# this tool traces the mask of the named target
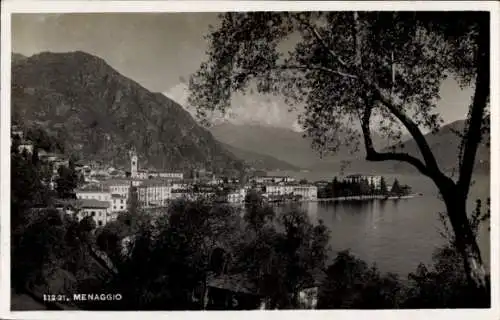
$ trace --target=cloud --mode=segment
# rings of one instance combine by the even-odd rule
[[[246,94],[248,95],[234,95],[231,109],[224,114],[216,112],[209,116],[209,121],[215,123],[225,121],[235,124],[258,124],[262,125],[287,128],[296,131],[302,131],[297,120],[297,113],[289,112],[287,106],[281,101],[275,97],[269,96]],[[178,103],[194,116],[196,112],[195,108],[188,105],[189,90],[186,84],[182,82],[162,93]]]

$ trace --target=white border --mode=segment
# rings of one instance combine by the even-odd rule
[[[499,130],[498,125],[499,115],[499,67],[497,63],[499,55],[499,23],[500,19],[497,2],[491,1],[429,1],[354,1],[348,2],[322,1],[162,1],[7,1],[2,1],[1,24],[2,51],[1,58],[1,107],[0,111],[1,153],[0,161],[1,175],[0,191],[1,219],[1,271],[0,275],[1,283],[0,316],[12,319],[53,319],[80,318],[85,319],[90,316],[96,319],[112,316],[128,319],[134,319],[139,316],[153,319],[164,315],[172,319],[209,317],[215,319],[238,317],[242,320],[258,318],[269,319],[284,317],[291,319],[321,318],[350,319],[408,319],[447,318],[455,320],[464,319],[499,319],[500,292],[499,227],[500,223],[499,206],[500,187],[498,183],[499,146]],[[339,11],[358,10],[409,10],[413,11],[434,10],[483,10],[491,12],[491,65],[492,69],[491,76],[491,207],[491,258],[492,308],[488,310],[443,310],[353,311],[265,311],[231,312],[140,312],[104,312],[64,311],[10,312],[10,213],[10,133],[10,86],[11,34],[10,13],[58,13],[81,12],[184,12],[258,11],[265,11],[335,10]]]

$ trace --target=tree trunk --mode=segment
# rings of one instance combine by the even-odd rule
[[[455,236],[455,244],[457,249],[461,255],[464,265],[464,270],[466,274],[467,280],[472,287],[483,290],[486,290],[487,286],[486,274],[479,247],[477,243],[476,236],[473,232],[468,219],[465,199],[461,199],[456,195],[459,193],[452,190],[448,190],[443,192],[441,192],[446,206],[448,216],[450,220]]]

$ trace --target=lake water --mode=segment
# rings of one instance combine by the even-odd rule
[[[412,186],[413,191],[417,193],[423,193],[424,196],[410,199],[365,201],[353,202],[325,203],[310,202],[302,204],[302,208],[306,210],[313,221],[322,219],[331,232],[331,245],[334,254],[340,250],[350,249],[352,253],[370,263],[375,263],[383,272],[393,272],[403,276],[414,271],[420,262],[427,264],[432,263],[432,255],[435,249],[446,242],[439,233],[442,225],[438,218],[438,212],[444,212],[445,208],[443,203],[438,197],[438,192],[431,180],[421,176],[397,176],[399,182]],[[489,176],[474,177],[475,183],[472,187],[469,199],[470,212],[474,209],[476,199],[482,199],[485,206],[490,193],[489,182]],[[489,266],[490,256],[490,235],[486,225],[480,229],[479,243],[485,263]],[[387,182],[392,183],[394,176],[385,175]]]

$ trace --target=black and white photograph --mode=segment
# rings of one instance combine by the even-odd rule
[[[10,201],[9,211],[2,210],[3,255],[9,255],[10,271],[1,273],[1,283],[8,283],[9,312],[36,311],[156,311],[480,309],[494,311],[489,319],[500,316],[493,287],[498,288],[498,253],[497,212],[491,213],[499,194],[492,194],[493,143],[490,118],[498,106],[498,83],[492,83],[498,33],[497,3],[483,1],[459,11],[460,3],[449,1],[443,10],[391,9],[390,3],[361,7],[309,6],[304,0],[301,10],[287,8],[287,1],[276,1],[270,10],[265,1],[253,1],[247,10],[234,1],[229,9],[203,4],[204,10],[154,10],[122,11],[123,7],[99,11],[95,0],[91,10],[18,12],[10,1],[8,36],[10,44],[1,50],[9,69],[2,68],[2,91],[8,91],[8,100],[2,99],[2,159],[10,152],[8,171],[2,166],[2,204]]]

